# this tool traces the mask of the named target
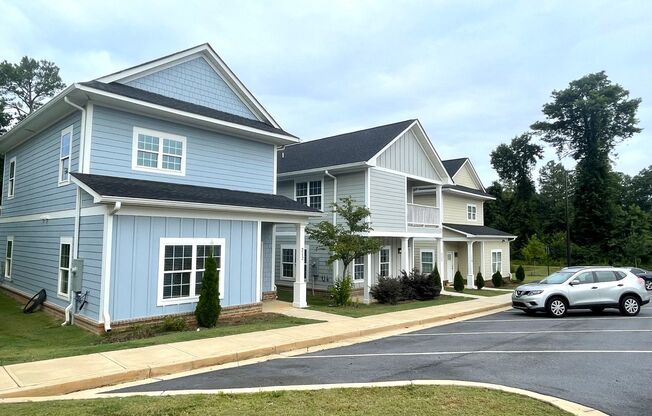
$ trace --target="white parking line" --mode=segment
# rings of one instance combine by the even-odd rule
[[[629,320],[652,319],[652,316],[637,316],[635,317],[601,317],[581,318],[577,318],[567,317],[562,319],[558,318],[539,318],[535,317],[523,319],[506,319],[484,320],[472,320],[456,322],[459,324],[462,324],[504,322],[526,322],[530,323],[542,321],[555,321],[560,323],[570,321],[584,321],[607,320]]]
[[[302,356],[290,357],[286,359],[293,360],[319,359],[332,358],[357,358],[380,357],[429,356],[454,355],[471,355],[488,354],[492,355],[507,354],[626,354],[630,353],[635,354],[652,354],[652,350],[538,350],[518,351],[498,350],[476,351],[472,350],[470,351],[447,351],[425,352],[383,353],[349,354],[322,355]]]
[[[412,337],[435,336],[464,335],[498,335],[507,334],[511,335],[530,334],[541,334],[545,333],[549,334],[564,333],[601,333],[644,332],[652,332],[652,329],[614,329],[612,330],[608,329],[606,330],[552,330],[530,331],[489,331],[467,332],[441,333],[426,333],[404,334],[395,335],[398,337]]]

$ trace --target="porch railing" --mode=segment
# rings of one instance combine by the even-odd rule
[[[413,204],[407,203],[407,221],[409,226],[422,227],[432,227],[440,225],[439,222],[439,208],[423,205]]]

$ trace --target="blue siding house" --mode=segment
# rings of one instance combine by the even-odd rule
[[[99,332],[139,321],[152,321],[167,315],[192,313],[199,295],[205,258],[211,250],[218,259],[221,303],[225,314],[260,312],[262,298],[274,292],[273,271],[275,267],[273,230],[280,224],[303,236],[308,220],[321,212],[277,193],[277,148],[300,141],[282,129],[207,43],[88,82],[74,83],[0,138],[0,151],[4,160],[0,222],[0,289],[25,300],[43,288],[47,294],[46,308],[66,320]],[[298,272],[294,284],[295,306],[305,306],[305,275]],[[296,257],[296,270],[303,270],[303,257]],[[297,251],[302,253],[304,243],[302,238],[296,244]]]

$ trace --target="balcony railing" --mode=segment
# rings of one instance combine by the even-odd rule
[[[408,226],[419,227],[432,227],[439,226],[439,208],[425,205],[412,204],[408,203],[407,206],[407,218]]]

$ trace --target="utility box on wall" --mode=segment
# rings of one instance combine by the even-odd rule
[[[71,288],[72,292],[81,292],[82,290],[83,263],[83,259],[73,259],[71,265]]]

